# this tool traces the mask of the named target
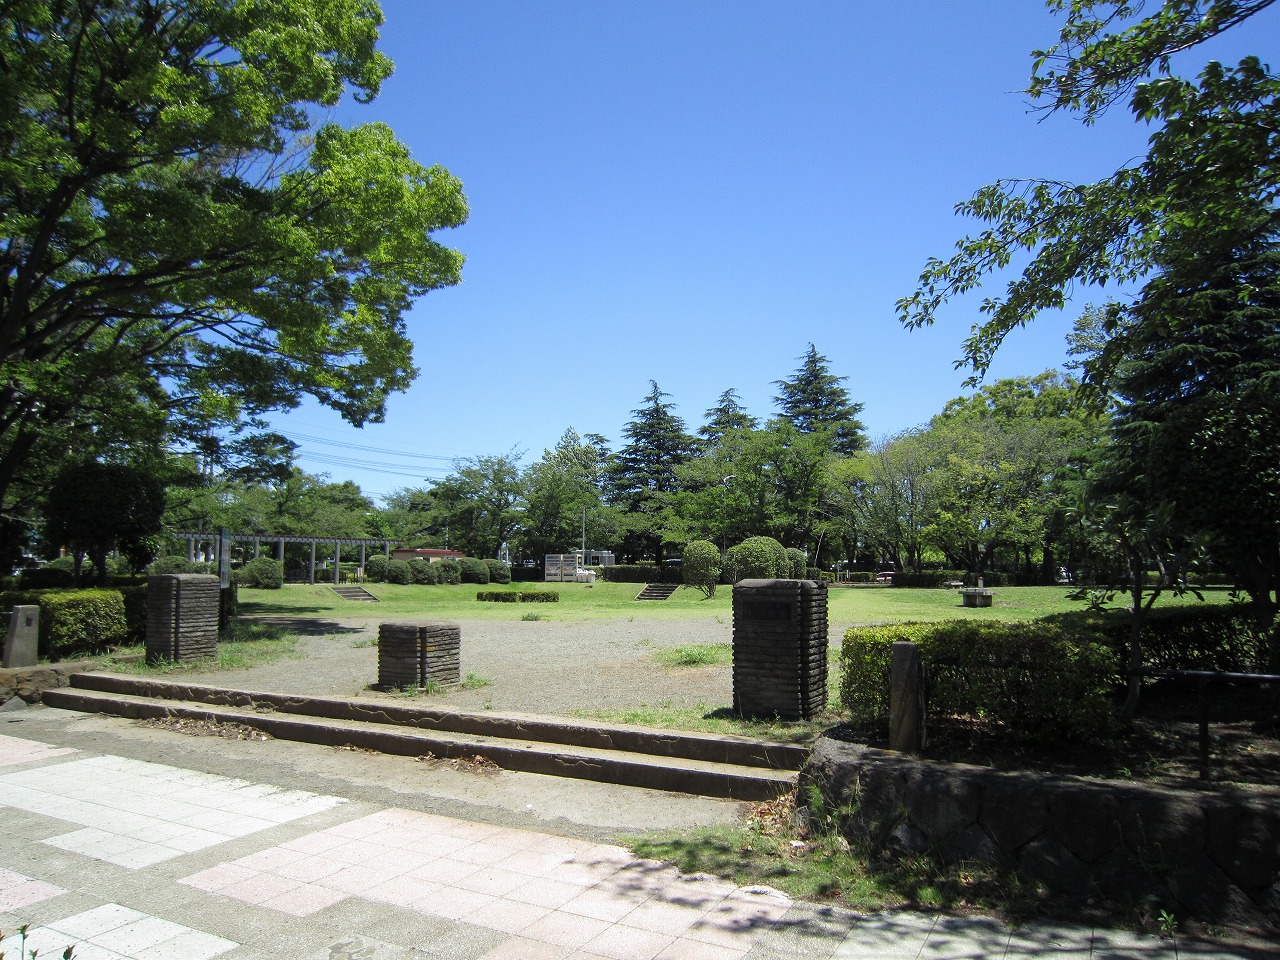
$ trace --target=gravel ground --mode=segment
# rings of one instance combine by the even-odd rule
[[[579,622],[458,620],[462,633],[462,674],[483,677],[489,684],[476,689],[452,689],[430,697],[425,702],[459,709],[568,715],[574,710],[625,710],[657,705],[728,707],[732,701],[731,666],[663,667],[656,662],[653,652],[663,647],[732,642],[731,625],[708,618],[697,620],[608,620]],[[191,674],[192,681],[218,687],[330,697],[386,698],[390,695],[368,689],[377,679],[377,618],[355,617],[321,621],[271,619],[292,626],[301,636],[298,656],[245,670]]]

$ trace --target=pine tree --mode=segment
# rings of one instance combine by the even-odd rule
[[[731,388],[724,391],[720,396],[717,404],[704,412],[706,422],[697,432],[707,446],[714,446],[723,436],[734,430],[758,428],[758,420],[747,413],[735,389]]]
[[[781,392],[775,399],[785,417],[800,433],[826,432],[830,437],[832,451],[846,457],[866,447],[865,427],[857,418],[864,406],[860,403],[853,403],[842,384],[847,378],[830,374],[828,358],[818,353],[812,343],[791,379],[774,382]]]

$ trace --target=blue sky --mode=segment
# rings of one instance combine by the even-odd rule
[[[442,164],[463,181],[472,211],[468,225],[436,237],[467,255],[463,284],[424,296],[408,318],[421,377],[389,402],[386,422],[357,431],[313,403],[274,420],[276,428],[301,442],[300,467],[358,484],[374,496],[444,476],[453,458],[524,452],[529,463],[570,427],[624,443],[621,431],[655,379],[693,431],[724,389],[735,388],[752,414],[771,416],[776,381],[791,375],[811,341],[845,382],[873,438],[922,424],[962,390],[965,373],[953,368],[982,296],[956,301],[932,329],[908,333],[896,320],[894,302],[910,292],[927,257],[944,256],[971,225],[953,215],[954,204],[1001,176],[1095,180],[1142,152],[1147,133],[1120,110],[1090,129],[1069,118],[1033,115],[1023,95],[1033,49],[1053,42],[1056,20],[1035,0],[882,4],[804,0],[786,5],[758,0],[558,0],[445,3],[428,0],[384,0],[383,47],[397,67],[374,104],[336,109],[338,123],[387,121],[421,164]],[[1102,293],[1085,290],[1062,316],[1046,316],[1006,341],[989,378],[1031,374],[1062,363],[1070,320]]]

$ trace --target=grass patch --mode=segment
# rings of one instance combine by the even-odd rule
[[[134,675],[155,676],[184,673],[245,669],[274,662],[282,658],[298,655],[296,650],[297,638],[278,625],[262,622],[236,620],[224,631],[218,643],[216,656],[192,661],[148,663],[144,659],[130,661],[121,659],[146,653],[143,646],[121,648],[103,661],[103,667],[114,672]]]
[[[733,660],[732,644],[704,644],[661,649],[654,652],[654,659],[664,667],[688,667],[732,664]]]
[[[787,721],[776,719],[743,719],[729,707],[675,706],[665,701],[654,705],[626,710],[572,710],[569,716],[603,722],[645,726],[658,728],[748,737],[782,742],[811,743],[824,731],[844,719],[844,715],[833,709],[810,721]]]
[[[492,679],[479,675],[472,672],[468,672],[463,679],[461,683],[461,688],[467,690],[484,688],[492,684]]]

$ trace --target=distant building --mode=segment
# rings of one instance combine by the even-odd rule
[[[391,551],[391,557],[395,559],[410,560],[419,558],[434,562],[444,559],[459,559],[465,555],[461,552],[449,549],[433,548],[419,548],[415,549],[402,548]]]

